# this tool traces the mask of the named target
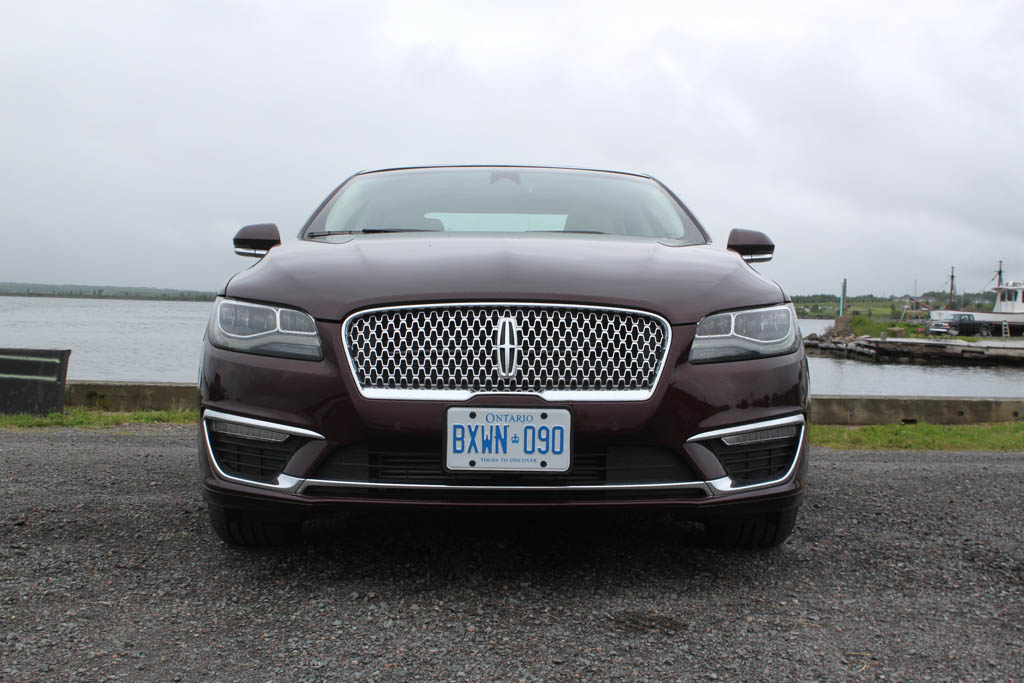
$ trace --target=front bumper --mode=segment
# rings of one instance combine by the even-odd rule
[[[259,475],[236,471],[233,475],[217,455],[209,426],[211,422],[226,422],[291,434],[323,448],[323,436],[306,430],[205,409],[200,426],[200,459],[207,476],[204,494],[208,500],[224,507],[260,511],[274,510],[298,516],[310,516],[349,506],[392,505],[497,507],[658,507],[687,508],[698,517],[711,512],[716,516],[786,509],[800,505],[803,493],[803,477],[806,470],[806,427],[803,414],[694,435],[688,442],[696,449],[707,449],[703,444],[728,436],[753,433],[786,426],[796,429],[795,448],[784,471],[775,476],[751,483],[735,480],[727,474],[712,478],[636,483],[565,484],[551,483],[404,483],[365,479],[357,480],[324,479],[317,476],[298,477],[281,472],[264,482],[253,478]],[[708,469],[719,474],[713,464],[704,462],[703,477]]]
[[[690,511],[696,518],[786,509],[800,505],[807,462],[806,426],[807,394],[806,364],[802,352],[774,358],[703,365],[686,363],[693,327],[675,328],[668,365],[652,399],[640,402],[597,402],[572,404],[575,439],[574,454],[608,464],[604,471],[557,478],[508,477],[484,481],[443,475],[440,468],[416,469],[398,477],[395,469],[353,469],[348,458],[354,452],[363,464],[396,453],[406,462],[440,462],[445,408],[455,404],[436,401],[372,400],[359,396],[343,358],[338,325],[320,323],[325,359],[317,363],[247,355],[207,346],[203,363],[199,461],[208,501],[226,507],[311,517],[351,506],[614,507],[666,507]],[[731,477],[720,440],[724,436],[764,430],[783,425],[796,426],[796,434],[782,451],[768,456],[775,469],[757,479]],[[253,461],[236,459],[226,468],[208,424],[216,420],[289,435],[287,441],[255,462],[271,465],[246,469]],[[481,396],[456,405],[539,407],[553,405],[535,396]],[[661,465],[663,475],[619,481],[610,472],[638,458]]]

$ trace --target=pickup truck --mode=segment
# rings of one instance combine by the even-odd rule
[[[973,314],[955,313],[946,318],[931,321],[928,330],[928,334],[945,334],[953,336],[959,335],[972,336],[989,336],[1001,334],[1001,326],[999,322],[985,321],[977,321]]]

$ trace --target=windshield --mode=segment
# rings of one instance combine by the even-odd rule
[[[379,232],[414,230],[457,232],[577,232],[674,239],[697,243],[707,241],[692,219],[658,183],[642,177],[610,173],[553,169],[507,168],[443,168],[371,173],[354,177],[338,191],[308,225],[305,236],[319,236],[324,233]]]

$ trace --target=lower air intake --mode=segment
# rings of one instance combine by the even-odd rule
[[[282,442],[276,443],[250,439],[209,430],[210,442],[213,455],[220,469],[228,475],[259,482],[273,482],[294,453],[305,440],[291,435]]]
[[[799,443],[800,429],[796,429],[794,434],[786,438],[773,440],[735,445],[727,445],[723,439],[713,439],[702,443],[713,451],[723,466],[734,485],[748,485],[772,481],[785,475],[791,467],[796,456]]]

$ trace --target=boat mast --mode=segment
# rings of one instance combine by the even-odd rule
[[[954,267],[951,266],[950,286],[949,297],[949,310],[954,310],[953,302],[953,298],[955,286],[955,280]]]
[[[1001,287],[1003,283],[1003,270],[1002,265],[1003,263],[1000,259],[997,274],[997,287]]]

